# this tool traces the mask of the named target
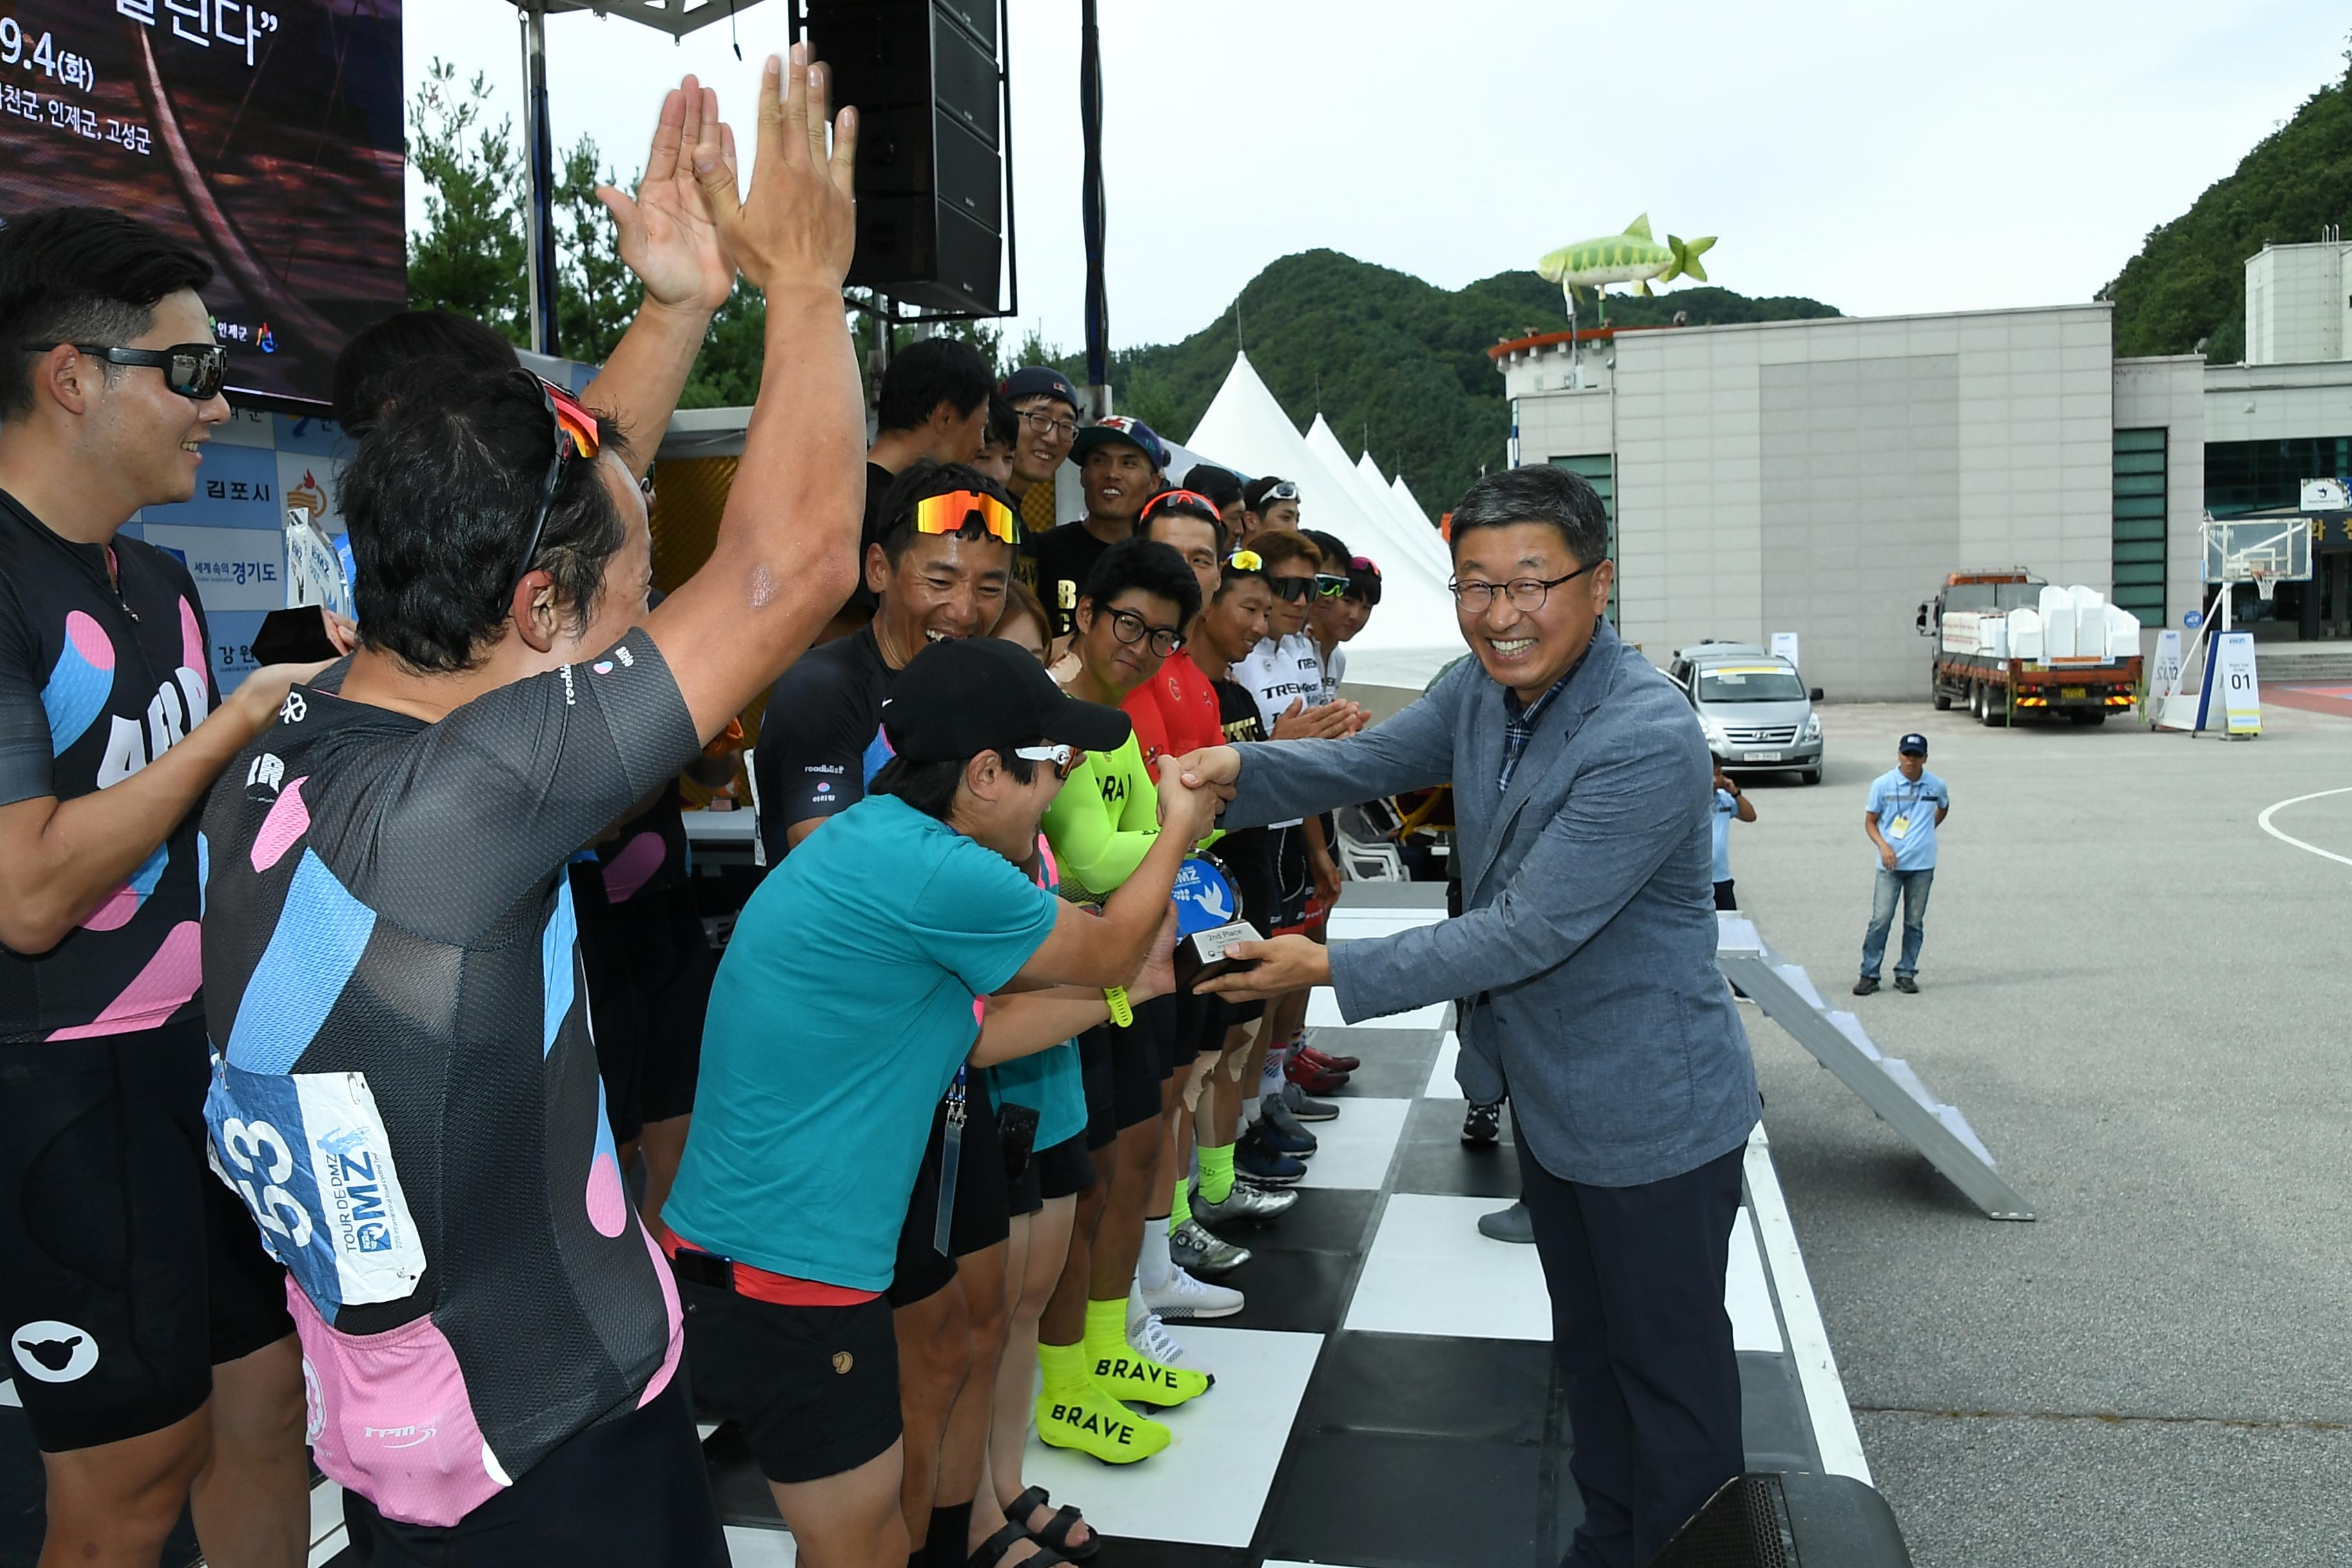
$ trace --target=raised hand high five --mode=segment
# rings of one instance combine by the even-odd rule
[[[736,163],[733,132],[719,120],[717,93],[690,74],[665,100],[635,198],[614,187],[600,184],[594,192],[614,218],[619,257],[645,286],[647,304],[709,315],[724,303],[732,287],[736,269],[720,241],[708,194],[696,171],[692,155],[708,137],[730,174]]]
[[[706,118],[691,160],[722,244],[745,278],[770,293],[805,286],[837,292],[848,268],[855,243],[853,174],[857,127],[855,109],[844,109],[834,121],[831,151],[826,146],[829,75],[822,63],[810,63],[805,43],[793,45],[789,65],[772,55],[763,72],[753,169],[748,193],[739,197],[738,173],[721,125],[715,131],[716,112]]]

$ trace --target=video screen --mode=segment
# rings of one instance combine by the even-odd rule
[[[228,357],[230,390],[323,405],[338,351],[360,329],[406,303],[400,0],[0,0],[0,221],[42,205],[98,204],[145,218],[195,247],[216,268],[205,298]]]

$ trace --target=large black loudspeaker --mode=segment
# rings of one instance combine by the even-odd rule
[[[856,246],[847,281],[928,310],[992,315],[998,311],[1004,215],[996,11],[988,0],[806,0],[806,27],[813,51],[834,73],[833,102],[859,109],[860,125],[856,184],[858,204]]]
[[[1801,1472],[1758,1472],[1730,1480],[1676,1533],[1648,1568],[1910,1568],[1910,1559],[1890,1509],[1870,1487],[1851,1478]]]

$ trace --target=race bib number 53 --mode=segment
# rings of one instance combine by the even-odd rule
[[[283,1075],[252,1073],[217,1062],[205,1108],[213,1167],[253,1213],[266,1245],[331,1323],[336,1306],[400,1300],[413,1293],[425,1268],[424,1250],[394,1168],[389,1140],[364,1075],[357,1071]]]

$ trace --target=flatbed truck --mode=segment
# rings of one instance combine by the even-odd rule
[[[1919,605],[1917,625],[1920,635],[1934,639],[1928,695],[1937,711],[1961,705],[1990,728],[2062,715],[2077,725],[2098,725],[2113,711],[2128,710],[2136,703],[2142,674],[2137,619],[2101,602],[2066,607],[2067,626],[2044,626],[2043,593],[2050,585],[2023,568],[1952,573],[1932,600]]]

